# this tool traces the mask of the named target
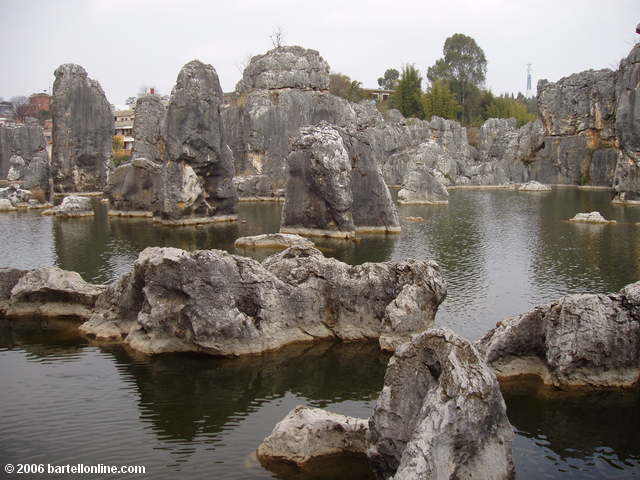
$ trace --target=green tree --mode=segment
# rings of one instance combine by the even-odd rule
[[[446,81],[440,80],[435,80],[422,98],[423,102],[424,116],[427,119],[431,119],[432,116],[436,116],[449,119],[455,119],[457,114],[461,107],[457,102],[455,94],[450,90]]]
[[[397,109],[406,117],[411,117],[424,118],[424,113],[422,99],[422,89],[421,87],[422,79],[419,72],[414,65],[404,65],[401,76],[397,83],[395,91],[389,98],[390,106]]]
[[[330,80],[329,91],[333,94],[353,102],[358,102],[364,99],[368,98],[368,94],[363,90],[361,82],[352,79],[346,75],[339,73],[330,73]]]
[[[518,100],[511,95],[504,94],[498,97],[494,97],[493,99],[486,109],[486,118],[516,118],[518,126],[521,126],[536,119],[536,115],[529,112],[526,104]]]
[[[397,81],[399,80],[400,74],[396,69],[392,68],[386,70],[383,77],[378,78],[377,82],[380,87],[387,90],[393,90]]]
[[[477,44],[473,38],[460,33],[456,33],[445,40],[442,58],[437,60],[433,66],[429,67],[427,74],[428,81],[444,80],[449,82],[449,86],[457,94],[458,102],[462,105],[461,118],[463,122],[469,123],[477,113],[471,109],[468,101],[469,91],[480,87],[486,78],[487,62],[484,52]]]

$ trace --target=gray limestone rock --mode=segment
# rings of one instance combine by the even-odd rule
[[[506,408],[496,377],[472,344],[447,329],[432,329],[412,337],[411,341],[400,346],[390,361],[385,376],[383,388],[369,423],[369,445],[368,454],[374,470],[380,479],[411,480],[420,478],[431,479],[509,479],[514,477],[511,447],[513,431],[506,414]]]
[[[531,181],[521,185],[518,189],[519,191],[530,192],[547,192],[553,190],[550,186],[542,184],[536,181]]]
[[[599,212],[595,211],[587,213],[577,213],[574,217],[569,220],[570,222],[589,223],[617,223],[614,221],[606,220]]]
[[[9,199],[1,198],[0,199],[0,211],[6,212],[9,211],[14,211],[18,209],[13,205]]]
[[[282,213],[281,232],[349,238],[354,236],[356,230],[395,232],[399,231],[398,215],[380,170],[372,155],[370,146],[359,133],[337,128],[321,121],[319,125],[303,127],[291,143],[291,152],[287,158],[289,176],[286,188],[286,198]]]
[[[225,141],[220,112],[222,93],[217,75],[213,67],[194,60],[185,65],[180,72],[167,109],[164,134],[166,147],[162,184],[160,218],[174,222],[211,217],[227,217],[235,214],[237,197],[232,182],[234,174],[233,156]]]
[[[162,165],[142,157],[138,157],[129,162],[119,166],[111,172],[108,183],[104,191],[106,197],[110,203],[110,209],[127,214],[135,212],[152,212],[161,210],[159,196],[162,189]]]
[[[236,92],[243,93],[256,89],[280,89],[285,88],[327,90],[329,86],[329,77],[330,69],[328,63],[320,56],[319,52],[297,46],[283,46],[270,50],[266,54],[254,56],[250,61],[243,73],[243,77],[236,87]]]
[[[42,212],[43,215],[52,215],[62,217],[78,217],[93,216],[94,212],[91,198],[70,195],[63,198],[61,204],[50,209]]]
[[[271,433],[260,445],[257,450],[257,457],[265,465],[275,462],[288,462],[303,466],[311,460],[332,455],[351,454],[364,454],[367,448],[366,439],[368,431],[368,424],[367,420],[336,414],[322,409],[303,406],[297,406],[282,420],[276,425]]]
[[[9,201],[13,207],[27,204],[32,198],[32,193],[31,191],[19,188],[14,185],[9,186],[4,188],[0,188],[0,199],[5,199]]]
[[[44,267],[21,274],[14,271],[10,276],[20,278],[12,289],[6,313],[7,318],[32,317],[73,317],[80,320],[86,320],[91,316],[97,298],[104,291],[105,287],[101,285],[96,285],[85,282],[78,273],[65,271],[55,267]]]
[[[135,263],[133,272],[111,285],[98,302],[94,315],[81,329],[84,333],[98,337],[112,338],[125,337],[129,347],[148,353],[191,351],[217,355],[235,355],[264,352],[295,342],[337,338],[347,341],[406,336],[431,327],[438,306],[446,296],[446,287],[435,263],[414,261],[371,263],[353,267],[333,259],[326,258],[315,248],[292,247],[268,258],[261,264],[254,260],[215,250],[188,252],[173,248],[146,248]]]
[[[137,99],[135,107],[135,114],[133,126],[133,131],[134,145],[132,155],[132,159],[142,158],[162,164],[164,155],[164,139],[162,135],[164,118],[166,113],[166,109],[159,96],[155,95],[143,95]]]
[[[529,312],[503,320],[476,343],[488,362],[500,379],[528,375],[539,376],[545,384],[561,388],[579,387],[596,388],[636,386],[640,378],[640,283],[634,283],[613,294],[584,294],[568,295],[553,303],[539,306]]]
[[[435,171],[424,166],[420,166],[410,171],[404,184],[398,192],[398,204],[447,204],[449,196],[446,186],[438,180]]]
[[[9,304],[12,289],[27,272],[28,271],[12,268],[0,268],[0,315],[5,315]]]
[[[303,248],[314,247],[314,243],[307,239],[297,235],[280,233],[276,233],[272,234],[263,234],[255,236],[243,237],[238,238],[234,243],[235,249],[242,248],[276,248],[285,249],[291,247],[301,247]]]
[[[636,44],[631,51],[627,58],[622,60],[618,73],[616,88],[617,109],[616,114],[616,130],[619,140],[621,149],[618,158],[613,185],[616,194],[615,201],[623,203],[629,202],[634,203],[640,202],[640,101],[638,97],[640,90],[640,45]]]
[[[0,180],[6,180],[18,184],[23,188],[33,192],[44,200],[48,196],[50,188],[49,181],[50,167],[46,141],[42,127],[22,124],[1,124],[0,129]]]
[[[112,149],[112,138],[114,131],[114,119],[111,108],[99,83],[87,77],[87,73],[80,65],[64,64],[56,69],[51,108],[53,123],[53,147],[51,165],[54,191],[63,193],[76,192],[101,191],[106,184]]]

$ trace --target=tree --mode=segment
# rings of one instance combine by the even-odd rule
[[[10,101],[16,108],[22,105],[29,103],[29,101],[28,97],[20,95],[21,96],[15,96],[10,99]]]
[[[276,26],[269,37],[271,41],[274,48],[279,48],[283,46],[284,38],[284,32],[281,26]]]
[[[339,73],[330,73],[330,80],[329,91],[333,94],[353,102],[358,102],[364,99],[368,98],[368,94],[363,90],[361,82],[352,79],[346,75]]]
[[[423,101],[424,117],[430,120],[432,116],[436,116],[448,119],[455,119],[457,114],[461,106],[457,103],[455,94],[450,90],[446,81],[440,80],[435,80],[429,89],[423,96]]]
[[[129,106],[133,106],[136,104],[137,98],[138,97],[133,96],[126,98],[125,104]]]
[[[462,120],[468,124],[476,112],[470,111],[467,99],[469,90],[473,87],[479,88],[486,78],[487,62],[484,52],[477,44],[474,39],[463,34],[457,33],[446,39],[443,49],[443,57],[437,60],[433,66],[428,68],[427,77],[431,82],[438,80],[448,81],[451,89],[455,92],[462,107]]]
[[[422,92],[421,85],[422,79],[419,72],[414,65],[409,64],[403,67],[402,74],[397,83],[394,93],[390,96],[389,101],[392,108],[396,108],[406,117],[413,117],[422,118],[424,115],[422,100]]]
[[[515,118],[519,127],[527,123],[536,119],[536,115],[528,112],[527,105],[517,100],[511,95],[504,94],[498,97],[494,97],[490,104],[489,104],[485,114],[486,118]]]
[[[397,69],[392,68],[386,70],[383,77],[378,78],[377,82],[380,87],[387,90],[393,90],[398,79],[399,79],[400,74]]]

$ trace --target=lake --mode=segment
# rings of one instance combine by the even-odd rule
[[[275,353],[236,359],[219,359],[194,355],[143,356],[116,345],[95,346],[51,322],[0,322],[0,463],[20,463],[145,465],[152,478],[292,479],[345,478],[345,464],[324,466],[321,471],[303,472],[287,470],[274,474],[261,467],[252,452],[288,410],[301,403],[326,408],[348,415],[369,417],[381,387],[388,357],[379,352],[376,344],[333,344],[296,345]],[[521,193],[504,190],[452,190],[449,206],[399,206],[403,230],[402,235],[365,237],[356,242],[317,241],[325,254],[352,264],[408,258],[437,260],[448,285],[448,295],[435,320],[474,341],[503,318],[571,293],[609,293],[640,279],[640,208],[613,206],[608,192],[561,188],[549,193]],[[233,241],[240,236],[278,231],[280,203],[240,204],[238,223],[177,228],[163,227],[144,219],[107,218],[104,206],[96,201],[97,217],[88,219],[56,219],[29,212],[0,214],[0,265],[24,268],[52,265],[79,272],[87,281],[106,284],[130,269],[139,252],[148,246],[172,246],[190,250],[218,248],[233,252]],[[636,391],[563,396],[543,394],[531,383],[504,388],[509,418],[515,428],[514,453],[518,479],[559,478],[564,479],[640,477],[640,397]],[[618,223],[607,225],[572,224],[565,221],[576,213],[595,210]],[[349,464],[349,478],[368,478],[367,472],[354,473]],[[406,217],[424,217],[424,222],[407,221]],[[262,258],[267,254],[244,252]]]

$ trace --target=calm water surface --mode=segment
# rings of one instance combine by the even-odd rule
[[[352,473],[353,465],[336,470],[326,465],[314,472],[268,472],[258,464],[252,452],[280,419],[297,404],[309,404],[364,418],[370,414],[382,384],[387,358],[373,345],[324,344],[292,347],[278,353],[247,358],[224,360],[197,356],[169,355],[152,358],[136,355],[118,346],[91,346],[57,324],[36,322],[14,324],[0,323],[0,463],[65,463],[145,465],[154,478],[214,478],[237,479],[294,478],[345,478],[369,478],[366,472]],[[400,207],[404,232],[398,236],[364,238],[357,243],[318,241],[325,254],[353,264],[407,258],[436,259],[449,286],[448,297],[438,312],[437,322],[475,340],[499,320],[569,293],[615,291],[640,277],[640,208],[616,207],[609,203],[610,193],[561,189],[541,195],[502,191],[452,191],[449,206]],[[278,231],[280,204],[241,204],[240,215],[247,223],[171,229],[143,220],[108,219],[99,203],[95,219],[58,220],[29,213],[0,214],[0,265],[27,268],[50,265],[80,272],[88,282],[109,282],[130,269],[139,252],[147,246],[172,246],[188,249],[220,248],[233,252],[233,241],[239,236]],[[510,420],[516,429],[514,455],[519,479],[556,478],[640,478],[640,401],[636,392],[549,398],[536,393],[535,386],[526,385],[504,391]],[[619,223],[612,225],[576,225],[565,222],[576,213],[594,210]],[[406,221],[407,216],[422,216],[423,224]]]

